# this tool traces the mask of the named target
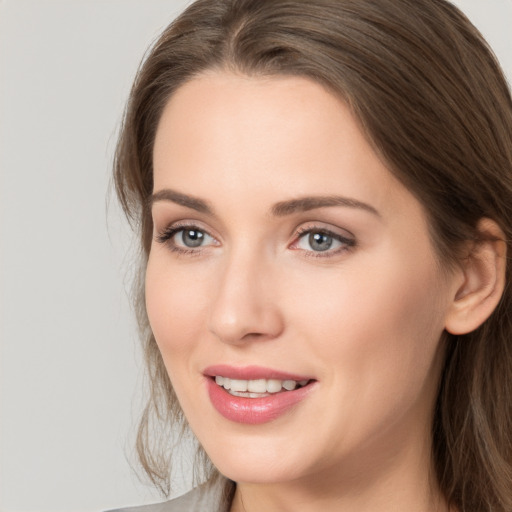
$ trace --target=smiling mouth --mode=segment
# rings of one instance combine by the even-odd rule
[[[207,391],[211,403],[218,413],[228,420],[240,424],[256,425],[273,421],[299,406],[304,401],[318,388],[318,381],[305,375],[293,374],[269,368],[254,366],[236,367],[228,365],[217,365],[206,368],[203,373],[206,377]]]
[[[233,396],[248,398],[261,398],[274,394],[296,390],[309,384],[312,380],[302,380],[298,381],[289,379],[285,380],[273,379],[257,379],[251,380],[233,379],[218,375],[214,377],[215,383],[220,387],[224,388],[227,392]]]

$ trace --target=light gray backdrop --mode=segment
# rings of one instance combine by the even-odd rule
[[[145,48],[186,4],[186,0],[0,0],[0,481],[0,510],[4,512],[94,512],[117,506],[157,501],[157,493],[139,483],[127,463],[132,456],[133,422],[140,405],[141,366],[135,328],[125,291],[128,287],[131,241],[114,200],[107,215],[106,199],[116,131],[130,84]],[[512,78],[512,0],[461,0],[457,1],[489,40],[508,74]]]

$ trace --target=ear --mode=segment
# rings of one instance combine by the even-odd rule
[[[448,309],[444,328],[449,332],[456,335],[466,334],[478,328],[492,313],[498,304],[504,290],[505,282],[507,248],[503,231],[493,220],[485,218],[480,220],[477,226],[478,240],[471,246],[467,258],[461,262],[462,282],[457,289],[452,302]]]

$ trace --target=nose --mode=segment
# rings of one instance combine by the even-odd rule
[[[222,342],[232,344],[243,344],[250,341],[275,339],[282,332],[284,325],[283,317],[277,300],[276,289],[275,271],[270,262],[265,262],[264,258],[247,254],[248,250],[237,255],[233,254],[225,264],[223,271],[219,277],[217,290],[212,298],[209,322],[209,330]]]

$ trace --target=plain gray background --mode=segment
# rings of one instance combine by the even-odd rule
[[[4,512],[93,512],[123,505],[156,502],[159,494],[139,482],[128,465],[133,456],[134,419],[139,411],[142,370],[135,327],[127,298],[134,244],[113,198],[107,210],[109,175],[118,124],[132,79],[146,47],[188,2],[181,0],[0,0],[0,423],[0,510]],[[487,37],[508,74],[512,78],[512,0],[461,0],[457,2]],[[180,482],[177,492],[186,490],[186,483]]]

